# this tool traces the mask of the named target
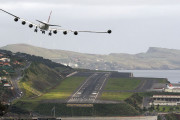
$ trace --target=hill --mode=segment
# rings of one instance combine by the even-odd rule
[[[47,49],[28,45],[24,44],[16,44],[12,45],[8,45],[1,48],[5,50],[9,50],[13,52],[20,52],[27,53],[33,55],[40,56],[45,58],[50,59],[55,62],[65,64],[63,65],[68,65],[75,68],[85,68],[89,69],[110,70],[123,70],[121,69],[129,70],[127,69],[148,70],[152,69],[157,70],[163,70],[180,69],[180,50],[168,49],[163,48],[151,47],[149,49],[146,53],[133,54],[113,53],[112,53],[108,55],[88,54],[73,52],[69,51],[59,50]]]
[[[61,64],[53,62],[50,60],[42,58],[42,57],[31,55],[24,53],[18,53],[20,52],[13,54],[12,52],[4,50],[0,50],[1,59],[0,72],[0,90],[1,94],[0,96],[0,100],[8,101],[12,95],[13,94],[17,98],[20,93],[17,83],[23,89],[24,89],[26,97],[28,97],[36,95],[36,96],[46,92],[55,87],[68,75],[75,71],[70,66],[65,66]],[[4,87],[5,83],[13,86],[13,91],[7,87]],[[3,62],[3,59],[7,60]],[[20,82],[17,81],[20,80]]]
[[[26,90],[28,90],[28,92],[37,93],[37,94],[41,92],[45,92],[55,86],[60,83],[60,82],[63,78],[63,75],[62,75],[53,69],[41,63],[37,63],[33,62],[30,67],[26,70],[24,72],[24,76],[20,83],[23,85]]]

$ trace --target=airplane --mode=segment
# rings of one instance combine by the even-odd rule
[[[180,86],[174,86],[171,84],[167,85],[169,84],[166,84],[167,88],[170,89],[180,89]]]
[[[77,31],[71,30],[61,29],[61,26],[57,25],[50,24],[49,22],[51,17],[52,12],[51,10],[50,14],[48,18],[48,19],[47,23],[46,21],[35,20],[40,23],[38,24],[36,24],[32,22],[30,22],[24,19],[12,14],[13,13],[10,13],[2,9],[0,9],[2,11],[14,17],[14,21],[17,22],[20,20],[23,26],[24,25],[27,23],[29,24],[29,28],[31,28],[35,27],[34,32],[38,33],[36,32],[38,32],[38,27],[42,33],[43,34],[45,34],[45,31],[48,31],[49,32],[48,35],[51,36],[53,31],[54,34],[57,34],[58,31],[62,31],[65,36],[68,32],[72,32],[75,34],[73,35],[78,35],[79,32],[83,32],[94,33],[109,33],[109,34],[113,32],[110,30],[106,31],[108,32],[104,32],[88,31]],[[54,27],[53,26],[57,28],[52,28],[50,27]]]

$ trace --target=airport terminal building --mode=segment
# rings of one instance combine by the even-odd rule
[[[153,95],[153,97],[151,99],[150,105],[154,104],[155,105],[166,105],[173,106],[180,105],[180,95]]]

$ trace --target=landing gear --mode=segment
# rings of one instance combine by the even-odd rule
[[[37,26],[34,30],[34,32],[38,32]]]
[[[45,34],[45,31],[42,30],[42,34]]]
[[[34,32],[38,32],[38,29],[34,29]]]
[[[51,30],[48,35],[51,36],[52,35]]]

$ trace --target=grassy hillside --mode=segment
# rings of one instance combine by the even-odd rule
[[[70,97],[73,92],[77,89],[86,78],[87,77],[70,77],[65,79],[61,82],[61,83],[49,92],[44,94],[40,97],[39,96],[36,100],[40,101],[41,100],[61,100],[61,99],[65,100],[69,97]]]
[[[114,53],[107,55],[86,54],[68,51],[60,50],[54,50],[37,47],[32,46],[24,44],[16,44],[12,45],[8,45],[1,48],[2,49],[9,50],[15,52],[20,52],[27,53],[32,55],[41,56],[45,58],[50,59],[56,62],[66,64],[73,67],[83,68],[94,69],[107,70],[136,69],[180,69],[180,50],[178,50],[159,48],[151,47],[146,53],[142,53],[131,55],[133,54],[128,54]]]
[[[35,95],[40,95],[45,92],[46,92],[60,83],[63,78],[63,76],[55,70],[41,63],[37,63],[33,62],[34,63],[31,63],[30,67],[24,71],[24,76],[20,83],[21,87],[25,89],[26,93],[26,96],[30,96],[34,94]]]

